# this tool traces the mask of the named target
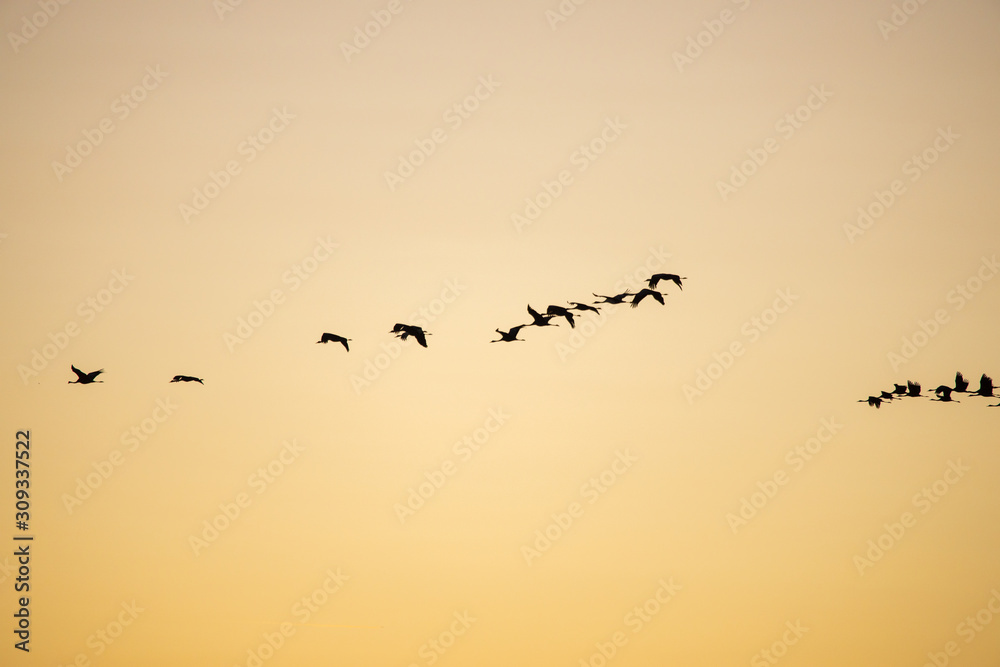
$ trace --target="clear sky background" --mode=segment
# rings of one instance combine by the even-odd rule
[[[1000,400],[963,396],[952,405],[925,397],[960,370],[975,383],[984,371],[1000,378],[997,178],[1000,173],[1000,8],[995,1],[802,3],[775,1],[561,3],[555,0],[350,2],[14,2],[1,6],[0,271],[3,466],[0,576],[4,664],[45,665],[539,665],[924,665],[933,654],[965,667],[993,664],[1000,653],[997,560],[1000,542]],[[31,429],[31,654],[13,649],[14,448],[17,429]],[[652,269],[687,276],[683,291],[666,284],[666,301],[579,315],[577,327],[525,328],[522,342],[490,344],[496,330],[529,321],[526,310],[636,288]],[[924,384],[924,396],[872,409],[856,401],[910,379]],[[423,324],[430,333],[427,350],[387,333],[396,321]],[[104,371],[102,384],[68,386],[71,366]],[[327,331],[351,337],[351,349],[314,343]],[[176,373],[204,377],[203,385],[168,383]]]

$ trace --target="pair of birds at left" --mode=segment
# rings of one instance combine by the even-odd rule
[[[103,383],[103,381],[95,379],[105,370],[103,368],[89,373],[84,372],[72,365],[71,364],[71,369],[77,376],[77,380],[67,382],[72,383],[86,384],[95,383]],[[203,380],[194,376],[180,375],[175,375],[169,382],[197,382],[204,385]]]

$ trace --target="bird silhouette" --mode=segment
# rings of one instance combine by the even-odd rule
[[[893,394],[889,392],[885,391],[881,391],[880,398],[884,401],[890,401],[894,399],[895,398]]]
[[[953,400],[951,396],[953,389],[946,385],[939,385],[935,390],[937,397],[930,400],[945,402],[958,402]]]
[[[919,383],[915,383],[911,381],[907,381],[907,397],[921,397],[921,386]]]
[[[68,383],[72,383],[87,384],[97,382],[102,383],[103,381],[94,379],[105,370],[101,369],[90,373],[85,373],[71,364],[71,369],[77,376],[77,380],[73,381],[68,381]]]
[[[662,305],[665,303],[663,296],[660,292],[649,289],[643,289],[634,296],[630,304],[632,308],[636,308],[641,300],[647,296],[651,296]]]
[[[901,396],[905,395],[907,392],[907,387],[898,383],[894,383],[894,387],[893,394]]]
[[[587,311],[591,311],[595,313],[599,313],[600,309],[590,305],[578,302],[568,301],[568,303],[572,306],[571,310]]]
[[[534,321],[527,326],[559,326],[557,325],[552,325],[550,321],[556,316],[547,314],[543,315],[535,311],[528,303],[527,310]]]
[[[419,326],[396,323],[390,333],[394,333],[404,341],[410,336],[414,337],[421,346],[426,348],[427,346],[425,335],[432,335],[424,330]]]
[[[564,307],[555,305],[549,305],[545,314],[553,316],[560,316],[566,318],[572,328],[575,328],[574,316],[569,310]]]
[[[626,291],[614,296],[608,296],[591,293],[596,297],[604,299],[594,303],[598,304],[606,303],[613,304],[622,304],[626,298],[633,295],[633,293],[627,290]]]
[[[330,333],[323,333],[320,340],[316,343],[320,343],[337,342],[342,343],[345,348],[345,350],[349,351],[348,341],[353,339],[348,339],[338,335]]]
[[[191,376],[181,375],[175,375],[170,381],[171,383],[180,382],[197,382],[201,384],[204,384],[203,380],[199,378]]]
[[[994,397],[994,387],[992,378],[988,376],[985,373],[981,376],[979,390],[972,395],[988,397]]]
[[[528,325],[517,325],[506,332],[496,329],[497,333],[501,334],[501,338],[490,341],[491,343],[500,342],[504,342],[525,341],[516,337],[523,326],[530,326]]]
[[[960,371],[956,373],[955,380],[954,392],[964,393],[966,392],[969,384],[969,381],[965,379]]]
[[[675,274],[667,274],[661,273],[659,274],[655,274],[650,277],[647,282],[650,289],[656,288],[658,282],[662,280],[674,282],[680,289],[684,289],[681,281],[687,279],[686,277],[681,277]]]
[[[879,397],[870,396],[866,399],[859,399],[858,402],[867,402],[869,406],[876,407],[874,408],[879,409],[883,399]]]

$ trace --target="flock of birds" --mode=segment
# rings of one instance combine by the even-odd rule
[[[655,289],[661,281],[672,282],[683,290],[682,281],[688,279],[677,274],[659,273],[651,276],[647,281],[648,287],[634,293],[628,290],[617,295],[607,296],[594,293],[595,297],[602,299],[591,304],[567,300],[569,307],[549,305],[544,315],[528,305],[526,309],[532,318],[532,322],[511,327],[508,331],[496,330],[500,334],[500,338],[489,342],[504,342],[523,341],[518,335],[523,328],[529,326],[557,326],[550,321],[554,318],[561,317],[566,319],[572,329],[576,327],[573,311],[591,311],[598,314],[601,310],[595,306],[603,304],[622,304],[631,298],[629,304],[634,309],[647,295],[664,306],[664,294]],[[421,347],[427,348],[427,336],[432,335],[419,326],[401,323],[396,323],[390,332],[403,340],[413,337]],[[96,379],[105,369],[86,373],[71,365],[72,371],[77,375],[77,379],[68,383],[88,384],[104,382]],[[352,339],[337,334],[324,332],[316,344],[341,343],[349,353],[349,343]],[[175,375],[169,382],[194,382],[205,384],[201,378],[185,375]]]
[[[962,372],[957,372],[954,387],[942,384],[935,389],[936,398],[932,397],[930,400],[942,402],[960,402],[952,398],[952,393],[965,393],[971,396],[990,397],[1000,397],[1000,395],[994,393],[994,386],[992,378],[984,373],[980,379],[979,390],[972,392],[968,391],[970,382],[964,378]],[[885,402],[914,397],[923,397],[921,384],[910,381],[905,386],[895,382],[893,391],[880,391],[879,396],[871,395],[865,399],[861,399],[857,402],[866,402],[877,409]],[[999,403],[987,407],[1000,407]]]

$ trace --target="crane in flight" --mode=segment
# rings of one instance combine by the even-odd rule
[[[569,310],[564,307],[556,305],[549,305],[545,314],[555,317],[564,317],[570,324],[571,328],[575,328],[574,316]]]
[[[571,310],[587,311],[591,311],[599,314],[600,309],[590,305],[578,302],[568,301],[568,303],[572,306]]]
[[[953,400],[951,395],[953,391],[952,387],[945,385],[939,385],[935,390],[937,397],[930,400],[945,402],[958,402]]]
[[[907,387],[898,383],[894,383],[894,387],[893,394],[895,395],[902,396],[906,395],[907,391]]]
[[[626,298],[634,294],[628,290],[627,291],[614,296],[608,296],[591,293],[596,297],[603,299],[603,301],[594,302],[597,304],[601,304],[605,303],[612,304],[622,304]]]
[[[956,373],[955,380],[955,384],[954,391],[961,393],[966,393],[969,385],[969,381],[964,378],[962,373],[960,371]]]
[[[647,296],[651,296],[663,306],[665,302],[662,293],[651,289],[643,289],[634,296],[630,304],[632,308],[636,308],[640,302]]]
[[[919,383],[915,383],[911,381],[907,381],[907,397],[921,397],[921,386]]]
[[[994,386],[992,378],[984,373],[981,377],[979,389],[973,395],[988,397],[994,397]]]
[[[875,407],[877,410],[880,406],[884,399],[874,396],[870,396],[866,399],[859,399],[858,402],[867,402],[869,406]]]
[[[204,383],[202,379],[193,376],[181,375],[175,375],[170,381],[171,383],[182,382],[197,382],[203,385]]]
[[[71,364],[71,369],[77,376],[77,380],[73,381],[68,381],[68,383],[90,384],[96,382],[101,383],[104,382],[95,378],[105,370],[102,369],[88,373],[85,373]]]
[[[551,320],[556,316],[547,314],[543,315],[535,311],[528,303],[527,310],[533,321],[533,322],[526,326],[559,326],[551,324]]]
[[[516,338],[522,327],[530,325],[517,325],[506,332],[496,329],[497,333],[500,333],[501,338],[490,341],[491,343],[502,342],[524,341],[524,339]]]
[[[673,274],[658,273],[660,274],[655,274],[650,277],[647,282],[650,289],[655,289],[657,285],[661,280],[674,282],[679,288],[683,290],[682,281],[688,278]]]
[[[328,342],[342,343],[346,350],[349,351],[348,341],[353,340],[331,333],[323,333],[320,340],[316,343],[330,343]]]
[[[425,336],[432,334],[426,332],[419,326],[396,323],[390,333],[394,333],[404,341],[410,336],[414,337],[421,346],[426,348],[427,345]]]

